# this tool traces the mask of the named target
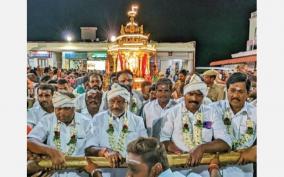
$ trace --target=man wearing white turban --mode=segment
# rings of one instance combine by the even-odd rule
[[[145,126],[142,118],[129,111],[128,110],[128,105],[130,101],[130,94],[124,86],[114,83],[111,87],[107,94],[108,104],[108,110],[103,112],[98,113],[94,118],[97,121],[94,124],[95,136],[92,138],[95,145],[94,147],[91,147],[86,150],[86,154],[89,155],[100,156],[108,158],[113,165],[118,167],[121,157],[126,157],[126,148],[129,142],[133,141],[139,137],[147,137]],[[124,170],[123,173],[117,176],[125,176],[126,170]],[[113,171],[114,174],[118,172]]]
[[[103,95],[102,94],[101,103],[99,108],[99,112],[102,111],[106,110],[105,103],[106,98],[105,100],[106,93],[102,91],[103,77],[98,73],[91,73],[88,77],[88,88],[86,92],[89,90],[96,90],[101,91]],[[79,112],[86,112],[87,106],[87,96],[89,96],[85,93],[82,94],[76,97],[75,102],[76,111]]]
[[[189,84],[185,85],[184,88],[184,93],[194,89],[199,88],[200,90],[203,94],[202,104],[208,105],[212,103],[212,101],[206,96],[208,96],[208,92],[206,84],[203,82],[202,81],[200,77],[198,75],[194,74],[190,79],[189,83],[193,83],[192,84],[189,88]],[[184,100],[184,96],[180,98],[176,101],[179,103],[183,102]]]
[[[102,91],[91,89],[92,90],[88,90],[85,94],[86,94],[85,99],[86,104],[86,108],[85,108],[80,112],[83,114],[87,117],[91,119],[93,119],[95,115],[99,112],[100,104],[101,106],[102,98],[103,94]]]
[[[79,113],[75,112],[75,108],[74,101],[75,97],[72,93],[64,92],[55,92],[52,99],[53,104],[54,108],[54,113],[48,115],[44,118],[42,118],[38,124],[31,131],[28,136],[28,144],[27,149],[33,153],[40,154],[45,154],[51,158],[54,170],[57,170],[54,176],[64,177],[68,177],[87,176],[84,172],[82,173],[77,170],[62,170],[65,160],[65,156],[85,156],[85,148],[92,145],[89,138],[93,136],[93,127],[88,118],[83,115]]]
[[[184,88],[184,101],[171,108],[165,113],[162,124],[162,129],[160,135],[160,140],[165,145],[166,149],[169,153],[176,153],[189,152],[188,165],[190,166],[194,166],[198,165],[204,152],[205,153],[224,152],[230,150],[231,146],[231,140],[229,136],[226,132],[225,127],[221,119],[216,119],[213,113],[213,108],[202,103],[203,99],[207,94],[207,87],[200,77],[194,74],[191,78],[190,82]],[[203,165],[192,168],[193,172],[198,173],[204,177],[210,177],[206,166]],[[212,142],[213,136],[214,134],[214,139]]]

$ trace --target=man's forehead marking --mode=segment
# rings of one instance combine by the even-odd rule
[[[128,157],[126,159],[126,163],[130,163],[141,164],[141,162],[137,160],[132,159]]]

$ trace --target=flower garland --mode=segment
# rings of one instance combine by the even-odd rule
[[[190,121],[189,120],[187,111],[183,111],[182,121],[183,125],[182,134],[183,134],[183,138],[185,143],[188,147],[193,148],[202,143],[202,135],[203,119],[204,117],[202,113],[200,112],[195,113],[194,117],[196,120],[196,122],[194,126],[192,126],[192,122]],[[190,127],[189,125],[190,123]],[[193,128],[193,132],[192,130]]]
[[[109,142],[112,150],[117,151],[121,153],[123,153],[125,150],[125,144],[126,138],[128,134],[128,120],[126,114],[126,112],[123,118],[123,126],[122,131],[119,136],[118,141],[115,141],[114,130],[113,123],[112,125],[113,117],[114,116],[109,116],[108,122],[109,126],[109,129],[107,131],[109,138]]]
[[[234,140],[232,145],[234,150],[235,149],[236,149],[240,147],[251,140],[253,138],[254,132],[254,127],[253,129],[254,124],[252,120],[249,117],[248,120],[246,122],[247,128],[246,133],[242,135],[239,139],[236,140],[236,137],[235,140]]]
[[[253,138],[254,132],[254,122],[249,118],[247,118],[246,125],[247,128],[246,133],[242,134],[240,138],[237,139],[234,135],[233,131],[233,127],[231,125],[232,119],[232,115],[229,109],[227,108],[224,113],[223,120],[224,123],[227,129],[227,133],[233,137],[233,144],[232,142],[233,150],[234,150],[240,147],[246,143]]]
[[[68,148],[67,152],[63,153],[67,156],[69,156],[73,154],[75,150],[77,141],[77,135],[76,137],[77,132],[76,130],[75,123],[73,122],[69,125],[71,125],[71,134],[69,142],[67,144]],[[56,149],[62,152],[61,145],[60,133],[61,127],[62,122],[57,121],[57,123],[54,129],[54,136],[53,141],[56,146]]]
[[[225,127],[226,125],[227,132],[228,134],[233,135],[233,129],[231,125],[232,120],[232,116],[229,108],[226,108],[226,109],[223,116],[223,120]]]

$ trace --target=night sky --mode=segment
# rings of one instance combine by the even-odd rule
[[[75,40],[80,40],[80,27],[87,26],[94,26],[98,27],[97,34],[101,41],[105,40],[112,34],[118,35],[121,23],[125,25],[128,20],[127,12],[130,8],[131,4],[135,3],[139,5],[138,15],[136,19],[139,25],[144,24],[144,32],[151,33],[150,39],[159,42],[182,42],[197,41],[196,52],[196,66],[208,66],[211,61],[218,59],[224,59],[231,58],[231,54],[246,50],[246,43],[249,34],[249,21],[250,13],[256,10],[256,0],[142,0],[138,1],[124,0],[27,0],[27,41],[64,41],[64,34],[69,31],[75,35]]]

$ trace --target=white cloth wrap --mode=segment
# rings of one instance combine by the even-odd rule
[[[101,91],[97,90],[91,89],[92,90],[88,90],[86,93],[86,95],[96,94],[97,93]]]
[[[191,80],[184,88],[184,95],[188,93],[188,92],[200,90],[199,91],[204,95],[202,96],[206,97],[208,92],[207,85],[199,78],[200,77],[194,74],[191,79]]]
[[[75,98],[71,98],[66,95],[62,94],[59,92],[55,92],[52,99],[53,104],[54,108],[72,107],[75,107]]]
[[[107,95],[107,99],[108,101],[114,97],[119,96],[123,97],[129,104],[130,100],[130,94],[128,90],[126,88],[122,87],[118,84],[114,83],[111,87],[111,89],[112,90],[108,91]]]

